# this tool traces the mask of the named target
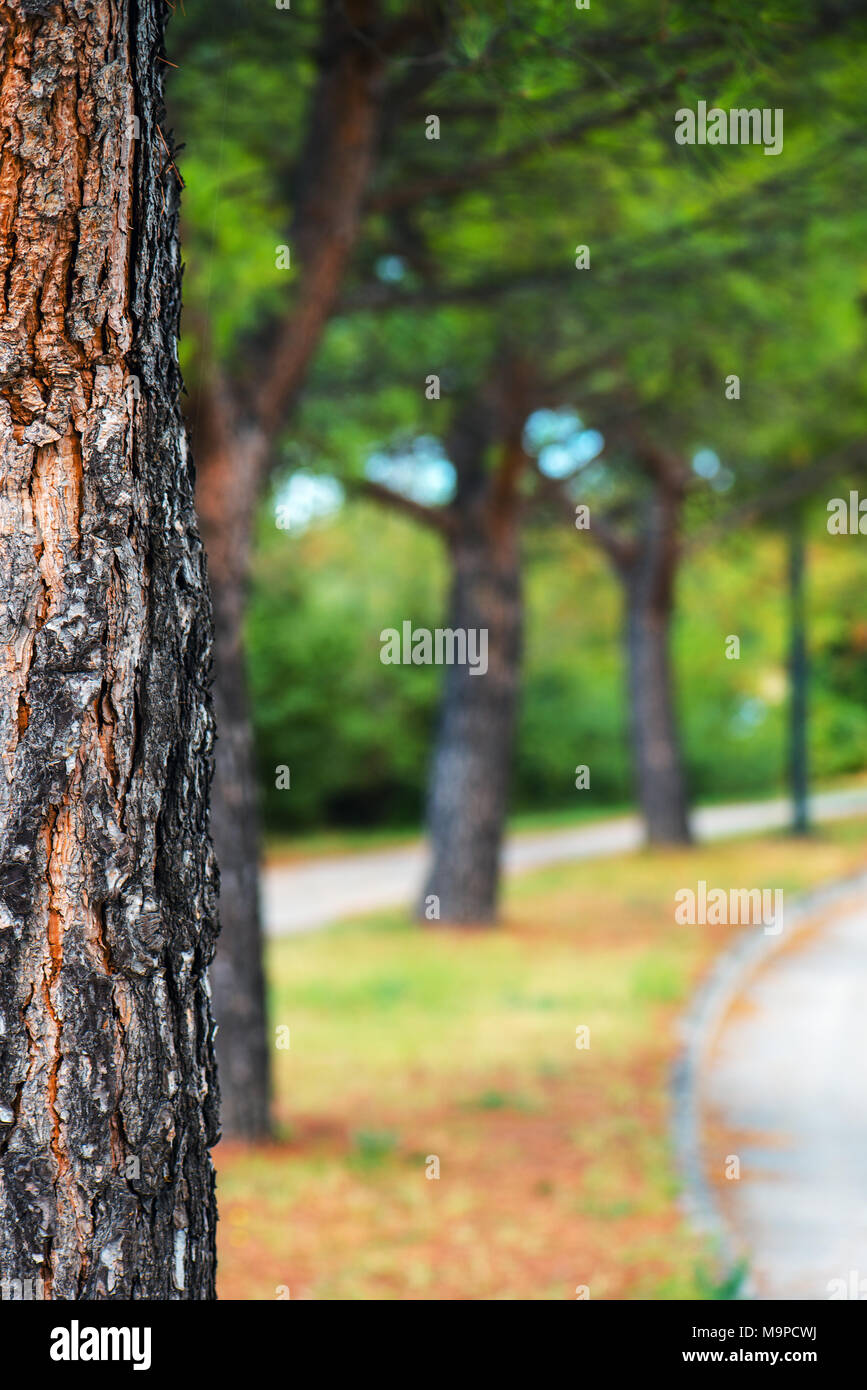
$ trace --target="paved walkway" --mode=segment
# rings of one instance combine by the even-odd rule
[[[306,863],[270,866],[263,874],[262,889],[266,930],[273,936],[323,927],[346,916],[411,904],[423,881],[427,855],[423,842],[406,847],[317,858]],[[643,838],[639,818],[628,816],[575,828],[511,835],[505,850],[505,872],[517,873],[549,864],[618,854],[638,848]],[[789,801],[783,799],[699,809],[692,818],[696,838],[709,840],[752,831],[760,832],[785,827],[791,815]],[[867,788],[823,793],[811,799],[812,813],[817,821],[867,813]]]
[[[728,1015],[704,1071],[701,1086],[706,1162],[717,1175],[724,1171],[726,1153],[740,1156],[741,1179],[714,1183],[723,1219],[736,1250],[746,1255],[757,1297],[765,1299],[826,1300],[833,1294],[867,1299],[867,900],[854,904],[851,900],[826,917],[817,928],[770,957],[748,981]]]

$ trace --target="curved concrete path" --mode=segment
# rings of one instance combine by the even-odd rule
[[[762,1299],[827,1300],[830,1296],[867,1299],[867,892],[822,916],[818,923],[766,958],[738,992],[706,1059],[699,1087],[704,1168],[734,1252],[747,1257],[754,1296]],[[740,1178],[734,1182],[723,1177],[727,1154],[740,1158]]]
[[[305,863],[267,866],[261,879],[266,930],[273,936],[322,927],[347,916],[412,903],[424,879],[427,855],[423,842],[408,847],[317,858]],[[642,829],[637,815],[571,828],[509,836],[505,853],[505,870],[509,875],[553,863],[619,854],[641,847]],[[693,814],[693,831],[699,840],[783,828],[792,814],[787,799],[704,808]],[[822,793],[810,799],[813,817],[818,821],[867,814],[867,787]]]

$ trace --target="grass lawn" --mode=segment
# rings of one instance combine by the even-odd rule
[[[278,1141],[252,1150],[222,1143],[217,1150],[220,1214],[220,1297],[347,1299],[574,1299],[578,1285],[588,1285],[592,1299],[703,1298],[715,1296],[712,1256],[680,1219],[668,1134],[668,1070],[677,1045],[675,1023],[696,981],[738,928],[676,926],[673,894],[702,878],[719,887],[781,887],[789,894],[854,871],[867,862],[866,822],[852,820],[828,826],[807,843],[776,836],[550,868],[510,882],[499,930],[466,932],[412,927],[400,913],[390,913],[271,943],[269,961]],[[590,1047],[575,1048],[578,1027],[590,1028]],[[279,1027],[290,1029],[290,1049],[275,1046]],[[439,1158],[440,1179],[426,1178],[430,1155]]]

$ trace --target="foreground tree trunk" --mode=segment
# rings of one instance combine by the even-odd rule
[[[448,627],[454,629],[487,631],[487,671],[476,675],[467,664],[446,667],[443,698],[430,775],[428,821],[433,857],[424,897],[437,897],[440,919],[457,924],[490,923],[496,918],[502,843],[506,817],[519,683],[522,629],[521,579],[515,526],[506,535],[491,539],[483,526],[463,528],[449,548],[453,575]]]
[[[0,99],[0,255],[4,301],[0,341],[0,415],[4,468],[0,577],[4,597],[0,721],[0,1296],[56,1299],[200,1299],[214,1296],[215,1190],[208,1149],[218,1134],[207,976],[215,928],[207,806],[213,734],[208,695],[211,633],[201,549],[195,529],[191,470],[179,412],[177,183],[162,135],[161,53],[164,6],[156,0],[61,0],[0,3],[5,68]]]

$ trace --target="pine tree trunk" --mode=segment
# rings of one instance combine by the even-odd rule
[[[211,970],[214,1015],[218,1025],[216,1043],[222,1098],[221,1119],[223,1134],[248,1140],[265,1138],[270,1132],[270,1080],[259,885],[260,845],[258,799],[246,679],[243,625],[249,575],[249,558],[263,442],[257,435],[245,435],[226,419],[221,403],[210,398],[199,417],[197,435],[201,452],[197,483],[197,503],[207,555],[215,615],[214,698],[217,734],[211,820],[219,877],[220,941]]]
[[[488,668],[485,674],[472,675],[470,666],[457,664],[445,667],[443,704],[430,775],[428,821],[432,850],[432,863],[423,899],[436,895],[440,921],[461,924],[487,924],[496,920],[500,858],[507,808],[519,683],[522,634],[522,599],[520,571],[514,536],[506,545],[492,543],[481,530],[466,526],[451,548],[453,573],[449,626],[454,629],[488,629]],[[422,902],[420,917],[432,921]]]
[[[655,599],[648,591],[641,575],[633,574],[626,581],[626,649],[631,736],[636,789],[649,843],[688,843],[690,838],[687,799],[676,721],[669,654],[671,615],[671,605],[666,595]]]
[[[191,415],[198,470],[197,500],[208,561],[216,623],[214,695],[218,730],[212,820],[220,880],[220,941],[212,972],[222,1098],[222,1131],[228,1136],[254,1140],[268,1135],[270,1078],[259,885],[260,844],[256,779],[246,686],[243,623],[256,504],[266,480],[274,441],[289,419],[326,326],[334,310],[361,224],[363,203],[373,165],[385,88],[381,79],[384,57],[373,34],[380,11],[375,0],[328,0],[321,10],[321,40],[316,53],[319,72],[298,168],[292,257],[300,268],[296,297],[259,363],[261,377],[240,385],[224,380],[214,360],[205,365]]]
[[[195,530],[191,470],[179,412],[177,182],[161,133],[162,30],[166,7],[158,0],[23,0],[0,5],[5,68],[0,106],[0,252],[4,300],[0,339],[0,422],[5,470],[0,552],[5,657],[0,675],[0,824],[0,1294],[58,1299],[200,1299],[214,1296],[215,1202],[209,1148],[218,1132],[207,975],[214,940],[213,864],[207,814],[213,728],[208,696],[211,633],[201,548]]]
[[[231,659],[227,654],[229,634],[218,629],[214,658],[223,664],[224,678],[213,686],[218,735],[215,765],[212,829],[220,876],[219,916],[224,948],[218,950],[211,969],[214,1014],[218,1022],[216,1042],[222,1098],[221,1119],[225,1134],[250,1140],[266,1138],[270,1132],[270,1061],[267,1042],[266,1007],[259,885],[260,843],[258,801],[243,654],[237,646]]]
[[[793,812],[792,828],[793,834],[807,834],[810,829],[809,805],[808,714],[809,663],[807,650],[805,586],[806,557],[802,519],[798,517],[792,524],[789,534],[788,570],[790,619],[789,662],[790,703],[789,718],[790,732],[789,765]]]

